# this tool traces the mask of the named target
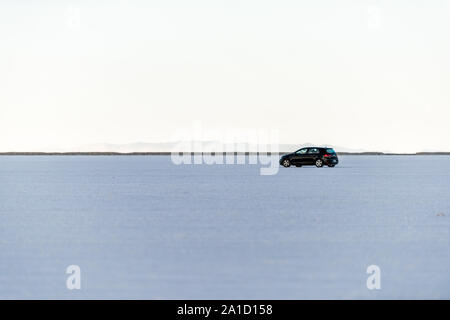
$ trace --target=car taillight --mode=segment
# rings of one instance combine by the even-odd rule
[[[324,157],[330,157],[332,155],[330,154],[325,154]]]

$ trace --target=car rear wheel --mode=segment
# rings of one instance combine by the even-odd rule
[[[323,161],[321,159],[317,159],[315,163],[316,167],[322,167],[323,165]]]
[[[288,159],[284,159],[282,162],[282,165],[285,167],[289,167],[290,165],[290,161]]]

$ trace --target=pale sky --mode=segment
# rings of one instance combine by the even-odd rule
[[[34,151],[64,148],[72,149],[89,144],[169,141],[175,130],[190,128],[197,120],[212,128],[258,128],[279,130],[281,143],[323,143],[361,149],[402,152],[433,150],[450,151],[450,2],[446,0],[370,1],[229,0],[99,1],[48,1],[3,0],[0,4],[0,151]]]

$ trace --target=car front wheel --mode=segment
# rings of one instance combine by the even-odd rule
[[[282,162],[282,165],[285,167],[289,167],[290,165],[290,161],[288,159],[284,159]]]
[[[317,159],[315,163],[316,167],[322,167],[323,165],[323,161],[321,159]]]

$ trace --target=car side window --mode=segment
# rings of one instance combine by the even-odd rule
[[[296,154],[306,154],[306,153],[308,149],[304,148],[305,149],[301,149],[296,152]]]
[[[310,148],[308,152],[310,154],[319,154],[319,150],[316,148]]]

